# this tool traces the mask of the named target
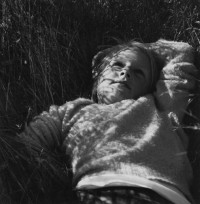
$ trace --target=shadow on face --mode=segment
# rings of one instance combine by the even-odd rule
[[[138,47],[133,47],[135,48],[130,48],[124,49],[118,52],[110,59],[108,64],[105,67],[103,71],[100,75],[98,81],[97,88],[97,92],[98,102],[108,104],[117,102],[126,99],[135,99],[148,93],[151,86],[152,77],[151,72],[151,64],[148,56]]]

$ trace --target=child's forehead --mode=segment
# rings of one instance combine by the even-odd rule
[[[147,55],[142,49],[137,47],[132,47],[134,48],[130,48],[122,49],[118,51],[113,53],[111,57],[110,55],[110,59],[113,60],[124,60],[133,58],[137,58],[141,56]]]

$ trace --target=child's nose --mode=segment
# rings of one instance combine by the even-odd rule
[[[131,73],[130,73],[129,69],[123,69],[120,73],[120,78],[125,79],[129,79],[131,77]]]

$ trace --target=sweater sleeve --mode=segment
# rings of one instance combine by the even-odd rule
[[[196,68],[193,63],[187,62],[177,62],[171,61],[162,69],[160,75],[159,79],[157,83],[155,95],[158,107],[161,111],[171,112],[175,114],[178,119],[180,123],[181,121],[192,96],[193,91],[194,92],[197,80],[195,78],[196,75],[197,77],[198,71]]]
[[[51,150],[55,148],[56,146],[60,146],[62,141],[62,122],[66,109],[66,104],[60,107],[56,106],[51,106],[48,112],[46,111],[37,116],[27,125],[26,125],[25,129],[20,135],[20,136],[24,143],[34,151],[38,152],[44,150]]]
[[[49,110],[50,111],[45,111],[39,115],[34,118],[25,128],[25,129],[20,135],[20,137],[25,145],[30,148],[33,153],[40,154],[41,151],[54,151],[58,148],[60,150],[63,144],[64,138],[68,135],[64,135],[63,132],[64,127],[70,120],[80,109],[89,104],[91,104],[91,100],[83,99],[80,98],[74,101],[68,102],[61,106],[52,105]]]

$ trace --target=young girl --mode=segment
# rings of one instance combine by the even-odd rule
[[[89,204],[103,203],[108,204],[148,203],[177,204],[188,204],[193,202],[189,189],[192,178],[192,171],[187,156],[188,139],[181,127],[181,123],[192,93],[195,87],[195,76],[198,72],[193,64],[193,51],[189,44],[159,40],[157,43],[143,44],[135,42],[130,42],[107,49],[97,54],[93,61],[93,74],[94,82],[92,100],[80,98],[60,106],[51,106],[49,112],[44,112],[33,120],[20,136],[22,140],[33,153],[35,158],[40,157],[42,153],[51,151],[56,148],[63,148],[70,157],[73,175],[73,186],[77,193],[80,203]]]

